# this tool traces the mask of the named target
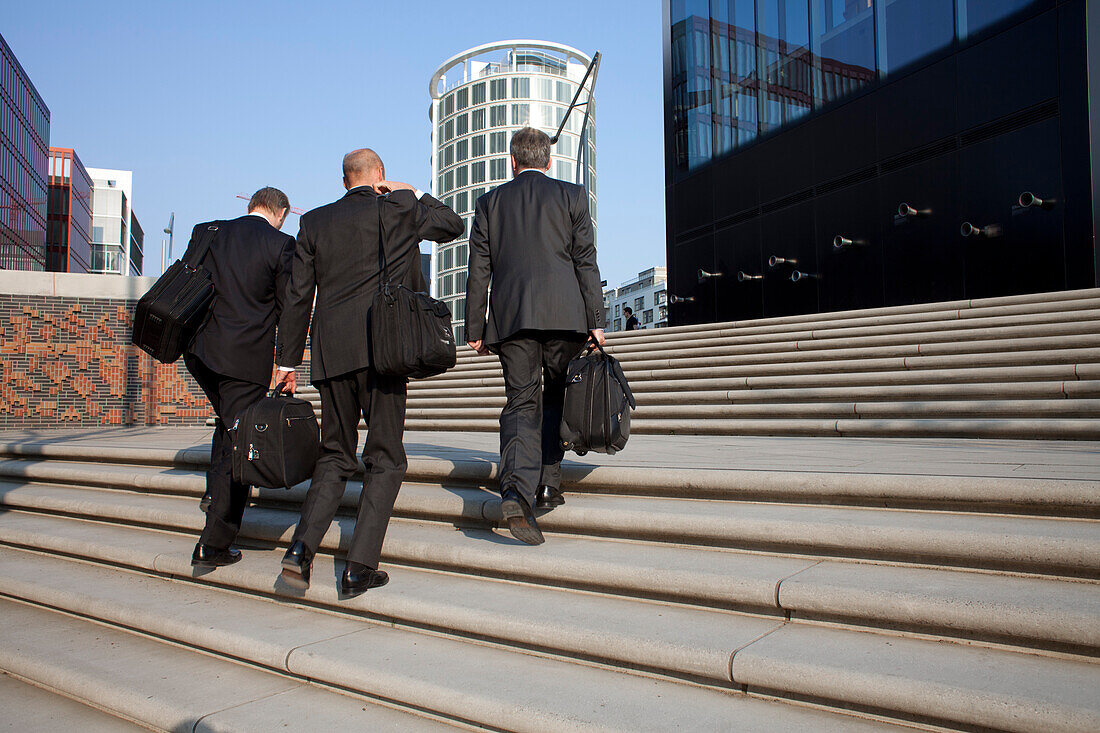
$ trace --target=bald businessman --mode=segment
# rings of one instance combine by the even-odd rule
[[[276,349],[277,381],[297,387],[293,369],[302,359],[308,331],[311,339],[310,377],[321,397],[321,452],[291,544],[282,561],[282,579],[300,590],[308,587],[313,558],[336,513],[347,482],[357,468],[358,425],[361,417],[369,428],[361,456],[366,467],[355,524],[339,589],[347,598],[388,583],[388,575],[377,568],[389,518],[408,465],[403,446],[407,378],[378,375],[371,366],[367,311],[379,288],[381,248],[391,280],[416,290],[425,290],[420,268],[420,241],[450,242],[464,231],[464,222],[448,206],[406,184],[386,180],[384,164],[374,151],[366,148],[350,152],[343,158],[343,182],[347,195],[301,216],[290,285],[279,326]]]

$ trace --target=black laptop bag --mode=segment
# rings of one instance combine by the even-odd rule
[[[209,316],[214,294],[214,288],[210,273],[201,266],[218,229],[217,223],[212,223],[204,233],[190,260],[181,259],[173,263],[136,304],[133,323],[132,342],[160,362],[167,364],[177,361],[190,344]]]
[[[267,488],[290,488],[312,476],[320,452],[318,422],[311,402],[284,395],[280,386],[269,395],[244,410],[231,427],[232,446],[232,471],[234,480],[253,486]]]
[[[567,382],[560,436],[564,449],[583,455],[590,451],[600,453],[613,454],[623,449],[629,437],[631,411],[637,406],[619,362],[594,341],[590,341],[584,353],[570,361],[566,374]]]
[[[386,197],[379,197],[378,245],[379,249],[379,291],[373,299],[369,314],[369,334],[371,349],[371,363],[376,372],[383,375],[422,378],[439,375],[456,365],[457,353],[451,322],[451,314],[446,304],[431,297],[425,293],[413,291],[390,280],[386,265],[381,210]]]

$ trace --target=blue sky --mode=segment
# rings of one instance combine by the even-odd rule
[[[389,176],[427,189],[430,179],[429,77],[442,61],[466,48],[505,38],[541,38],[604,54],[597,87],[598,129],[599,264],[604,277],[613,285],[665,260],[660,0],[567,0],[551,3],[489,1],[461,2],[213,2],[117,1],[106,4],[55,0],[48,3],[6,3],[0,29],[51,110],[51,145],[75,148],[86,166],[134,170],[134,209],[146,233],[147,274],[159,274],[161,230],[175,210],[177,257],[194,223],[242,214],[244,202],[233,197],[269,184],[284,189],[295,206],[306,210],[341,196],[340,159],[348,149],[371,145],[383,155]],[[284,230],[296,234],[297,220],[292,215]]]

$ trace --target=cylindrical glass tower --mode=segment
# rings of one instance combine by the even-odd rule
[[[466,222],[465,233],[452,243],[432,246],[432,295],[450,305],[457,341],[465,340],[464,323],[468,242],[477,197],[512,178],[509,145],[512,135],[527,124],[554,136],[591,60],[577,49],[546,41],[512,40],[480,45],[448,59],[435,72],[430,83],[432,134],[432,166],[434,194],[457,212]],[[587,186],[594,229],[596,224],[595,98],[591,99],[584,149],[581,145],[584,104],[593,85],[590,79],[554,149],[549,176]]]

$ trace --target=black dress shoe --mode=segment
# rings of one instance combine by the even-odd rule
[[[204,513],[208,512],[212,502],[212,496],[209,492],[205,492],[200,500],[199,509]]]
[[[536,495],[536,508],[543,509],[556,507],[565,504],[565,499],[560,490],[548,485],[543,485],[538,488]]]
[[[282,560],[281,578],[290,586],[301,590],[309,589],[310,576],[313,554],[301,541],[295,541],[288,549]]]
[[[388,583],[389,578],[386,572],[374,569],[362,564],[348,561],[342,575],[339,587],[340,593],[346,597],[354,597],[360,595],[370,589],[382,586]]]
[[[195,567],[214,568],[229,565],[242,560],[242,553],[234,547],[219,549],[200,543],[196,544],[192,557],[191,565]]]
[[[507,522],[509,530],[513,537],[529,545],[541,545],[545,540],[529,504],[515,489],[507,488],[502,493],[501,510],[503,519]]]

